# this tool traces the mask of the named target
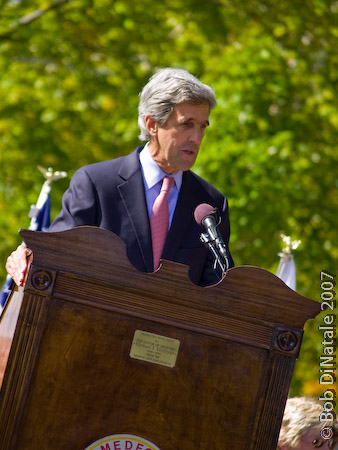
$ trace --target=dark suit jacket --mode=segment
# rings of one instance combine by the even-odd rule
[[[126,244],[128,257],[130,261],[138,270],[148,272],[153,271],[153,261],[150,225],[147,209],[142,173],[138,155],[143,147],[138,147],[133,153],[116,159],[89,165],[81,168],[75,172],[68,189],[64,194],[62,210],[51,226],[50,231],[59,231],[83,225],[97,226],[110,230],[119,236]],[[174,215],[165,246],[162,258],[175,261],[190,266],[190,278],[196,284],[206,285],[215,283],[217,279],[212,268],[213,258],[210,251],[199,241],[199,235],[203,230],[195,221],[193,215],[195,208],[201,203],[207,203],[218,208],[222,216],[221,231],[224,241],[228,243],[230,232],[227,203],[226,198],[210,184],[189,170],[183,173],[182,184]],[[231,266],[233,263],[230,255]]]

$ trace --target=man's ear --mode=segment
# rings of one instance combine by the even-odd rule
[[[148,131],[151,136],[156,136],[158,127],[158,123],[148,114],[145,117],[145,124]]]

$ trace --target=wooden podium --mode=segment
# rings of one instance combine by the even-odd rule
[[[0,333],[2,375],[6,366],[0,394],[0,450],[35,450],[39,449],[76,450],[94,449],[105,450],[210,450],[236,449],[275,450],[295,360],[299,351],[305,321],[316,316],[320,310],[320,304],[295,293],[273,274],[258,268],[247,266],[230,269],[221,283],[204,289],[191,283],[186,266],[165,260],[157,273],[149,274],[140,272],[130,265],[122,241],[109,231],[91,227],[82,227],[56,233],[24,231],[20,233],[34,254],[24,291],[13,296],[1,320]],[[107,436],[126,436],[119,441]]]

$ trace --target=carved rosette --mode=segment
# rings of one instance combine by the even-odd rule
[[[37,267],[32,265],[30,269],[29,276],[26,283],[25,290],[31,290],[38,291],[40,295],[51,295],[53,290],[54,282],[56,277],[56,273],[52,271]]]
[[[298,356],[299,351],[303,333],[302,330],[297,329],[293,329],[280,325],[276,325],[273,338],[272,345],[273,350],[286,356],[289,356],[294,358]]]

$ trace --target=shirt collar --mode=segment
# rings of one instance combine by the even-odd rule
[[[140,153],[139,156],[145,185],[145,189],[148,190],[155,186],[158,182],[162,180],[164,176],[169,176],[164,172],[163,172],[153,159],[150,154],[147,143]],[[175,184],[179,192],[182,182],[183,171],[180,171],[170,176],[173,177],[175,181]]]

